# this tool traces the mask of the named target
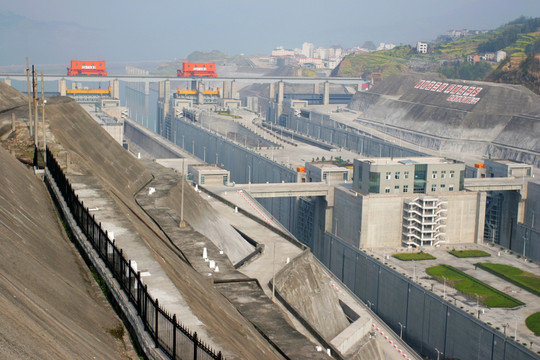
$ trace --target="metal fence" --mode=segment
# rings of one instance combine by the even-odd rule
[[[145,329],[155,342],[155,346],[160,348],[172,359],[189,359],[200,360],[223,359],[221,352],[217,353],[200,341],[196,332],[192,332],[178,323],[176,315],[172,316],[161,307],[157,298],[153,300],[148,291],[147,286],[141,280],[141,273],[133,269],[131,262],[124,257],[122,249],[118,249],[114,239],[110,240],[107,232],[101,228],[101,224],[96,222],[95,218],[78,198],[69,182],[51,152],[47,148],[47,168],[78,225],[108,268],[120,286],[136,309],[139,316],[143,322]]]
[[[417,352],[432,359],[438,358],[438,351],[444,354],[443,359],[454,359],[529,360],[538,359],[538,356],[521,344],[495,330],[439,297],[358,249],[351,246],[332,234],[327,233],[313,245],[313,254],[352,291],[361,299],[389,326],[399,334],[400,324],[403,324],[403,339]]]

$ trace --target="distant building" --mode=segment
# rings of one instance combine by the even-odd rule
[[[304,42],[302,45],[302,54],[306,57],[310,58],[314,56],[314,44],[312,43]]]
[[[217,165],[213,164],[194,164],[188,166],[188,174],[190,174],[192,181],[200,185],[227,185],[230,178],[230,172],[227,170]]]
[[[387,44],[383,42],[381,42],[377,48],[377,50],[390,50],[394,48],[395,48],[396,45],[391,43],[389,44]]]
[[[293,56],[295,55],[293,50],[288,50],[283,48],[283,47],[280,46],[278,47],[272,51],[271,55],[275,57],[282,57],[289,56]]]
[[[420,53],[426,54],[428,50],[428,46],[427,42],[418,42],[417,45],[417,52]]]
[[[395,159],[390,158],[358,159],[354,161],[354,171],[351,189],[339,184],[335,189],[332,217],[333,231],[353,246],[361,248],[406,246],[421,247],[443,244],[473,243],[483,240],[483,223],[477,224],[478,219],[484,219],[481,215],[485,210],[485,193],[463,191],[464,163],[441,158],[419,157]],[[349,226],[343,224],[354,224]]]
[[[496,54],[495,58],[496,62],[500,62],[506,59],[507,55],[508,54],[504,51],[500,50],[496,52]]]
[[[305,170],[306,168],[306,176],[308,182],[325,182],[329,184],[343,183],[348,181],[351,177],[352,171],[352,166],[340,166],[333,162],[327,162],[322,161],[316,162],[306,163]]]

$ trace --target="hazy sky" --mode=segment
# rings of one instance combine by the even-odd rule
[[[117,61],[164,60],[183,57],[197,50],[205,51],[220,50],[230,55],[245,54],[269,54],[274,47],[282,45],[286,48],[301,47],[302,42],[307,41],[319,46],[341,45],[348,48],[360,45],[365,41],[412,44],[420,40],[429,41],[451,29],[493,29],[522,15],[530,17],[540,17],[540,0],[333,0],[272,0],[268,1],[252,0],[82,0],[0,0],[0,65],[23,64],[27,55],[35,63],[68,63],[71,58]]]

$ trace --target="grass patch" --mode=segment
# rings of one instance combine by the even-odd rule
[[[394,257],[402,261],[424,260],[433,260],[437,258],[428,253],[421,251],[422,252],[414,253],[398,253],[391,255]]]
[[[120,323],[115,327],[107,330],[113,337],[119,340],[123,340],[124,332],[124,326]]]
[[[455,250],[449,251],[450,254],[459,258],[484,257],[488,257],[492,255],[484,251],[480,250],[472,249],[474,250]]]
[[[234,119],[242,119],[242,117],[238,115],[236,115],[228,111],[218,111],[217,114],[220,115],[232,117]]]
[[[528,328],[532,331],[533,331],[536,336],[540,336],[540,312],[537,312],[527,317],[526,321],[525,321]]]
[[[446,279],[446,283],[461,292],[475,298],[478,294],[478,300],[489,307],[512,308],[525,304],[520,301],[470,276],[463,272],[448,265],[441,265],[428,268],[426,271],[429,275],[433,276],[441,280]]]
[[[495,275],[540,297],[540,277],[534,274],[522,270],[513,266],[494,263],[477,263],[476,265],[482,269]]]

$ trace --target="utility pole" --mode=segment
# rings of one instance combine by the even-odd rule
[[[183,158],[182,161],[182,170],[181,189],[181,205],[180,224],[180,228],[185,228],[185,224],[183,215],[184,205],[184,182],[185,178],[184,163],[185,158]]]
[[[26,65],[27,85],[27,89],[28,109],[28,124],[31,136],[33,135],[32,133],[33,129],[32,122],[32,111],[31,96],[30,74],[29,61],[27,56],[26,61]]]
[[[34,68],[34,65],[32,65],[32,69],[33,89],[33,96],[34,118],[34,144],[37,150],[38,146],[38,123],[37,102],[37,85],[38,87],[37,80],[37,75]]]
[[[45,105],[46,101],[44,95],[44,76],[42,71],[41,76],[41,94],[42,116],[43,136],[43,155],[44,167],[46,164],[46,138],[45,109]]]

